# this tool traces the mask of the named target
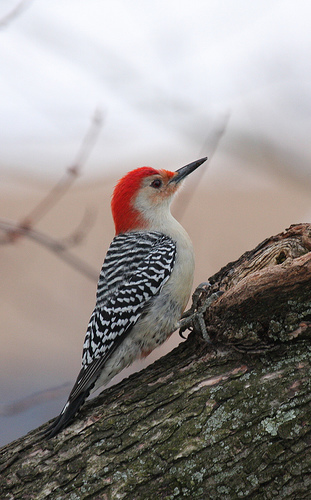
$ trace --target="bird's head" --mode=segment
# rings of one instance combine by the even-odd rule
[[[148,228],[152,224],[154,227],[154,222],[165,214],[169,212],[170,204],[174,195],[178,189],[182,180],[208,159],[206,157],[189,164],[173,172],[166,170],[156,170],[150,167],[141,167],[129,172],[119,180],[115,187],[112,198],[111,207],[116,230],[116,234],[127,232],[133,230]]]

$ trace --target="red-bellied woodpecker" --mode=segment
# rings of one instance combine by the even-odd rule
[[[194,267],[194,257],[192,243],[186,232],[170,213],[170,205],[173,197],[183,179],[208,159],[202,158],[173,172],[145,167],[139,168],[128,173],[118,182],[114,190],[111,206],[116,231],[116,235],[109,248],[99,277],[95,309],[90,319],[83,347],[82,367],[66,404],[60,414],[45,432],[48,438],[53,437],[70,422],[89,394],[108,382],[119,372],[138,358],[144,357],[161,344],[178,328],[178,322],[187,304],[192,287]]]

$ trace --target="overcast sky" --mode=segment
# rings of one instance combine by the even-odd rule
[[[33,175],[59,175],[75,157],[95,109],[101,110],[104,120],[100,135],[87,166],[87,176],[106,174],[116,168],[126,170],[144,164],[160,167],[164,161],[171,161],[177,167],[204,154],[209,155],[213,145],[213,133],[227,120],[226,136],[234,142],[236,137],[271,144],[278,149],[285,148],[286,169],[293,167],[298,176],[310,168],[311,74],[311,5],[309,1],[271,0],[159,0],[155,2],[140,0],[86,1],[74,0],[34,1],[22,2],[23,10],[14,18],[2,23],[0,33],[0,124],[1,170],[6,173],[13,170]],[[18,0],[0,0],[0,17],[2,21],[19,4]]]

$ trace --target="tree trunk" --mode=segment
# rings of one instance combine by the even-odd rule
[[[132,499],[241,499],[311,499],[311,407],[310,373],[311,361],[311,225],[300,224],[275,237],[266,240],[254,250],[245,254],[237,261],[228,265],[210,279],[211,288],[203,288],[198,301],[188,317],[193,329],[186,342],[151,366],[103,392],[100,396],[86,404],[72,425],[55,438],[48,441],[41,438],[38,429],[1,449],[0,499]],[[225,292],[211,304],[210,295],[220,291]]]

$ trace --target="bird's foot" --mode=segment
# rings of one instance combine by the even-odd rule
[[[206,342],[211,343],[211,340],[207,332],[204,317],[206,311],[214,301],[220,297],[224,293],[220,291],[212,293],[209,297],[205,299],[201,306],[199,304],[199,300],[201,296],[202,292],[208,293],[208,291],[211,286],[210,282],[203,282],[197,287],[192,296],[192,304],[189,310],[184,313],[179,323],[179,334],[182,338],[186,338],[183,334],[186,329],[191,331],[195,330],[199,330],[201,332],[202,336]]]

